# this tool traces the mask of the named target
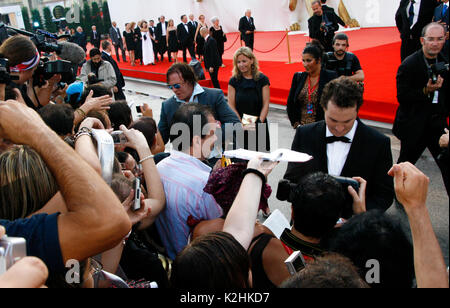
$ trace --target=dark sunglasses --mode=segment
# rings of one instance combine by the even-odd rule
[[[181,88],[181,84],[176,84],[172,85],[168,85],[168,87],[170,90],[177,89],[177,90]]]

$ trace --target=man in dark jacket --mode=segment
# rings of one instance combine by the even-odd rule
[[[220,89],[220,85],[218,79],[218,73],[220,68],[222,64],[222,60],[217,48],[217,43],[215,39],[209,35],[209,31],[207,27],[203,27],[200,29],[200,33],[205,40],[204,53],[204,64],[206,69],[209,73],[212,81],[215,88]]]
[[[241,33],[241,37],[244,42],[245,42],[245,46],[248,47],[253,50],[254,42],[254,32],[255,30],[254,19],[251,15],[251,10],[248,9],[245,13],[245,17],[244,15],[240,20],[239,25],[239,30]]]
[[[420,38],[422,30],[426,25],[432,21],[434,11],[439,2],[435,0],[401,0],[400,5],[395,17],[397,27],[400,33],[402,42],[401,51],[401,59],[402,61],[421,48]]]
[[[90,34],[90,43],[95,47],[99,49],[100,49],[100,45],[101,39],[100,35],[97,31],[95,24],[93,27],[92,25],[92,30]]]
[[[126,98],[123,92],[123,88],[125,84],[124,78],[119,68],[117,63],[113,58],[111,54],[112,50],[112,47],[110,42],[106,40],[102,42],[102,50],[103,48],[102,55],[101,54],[102,59],[110,63],[113,67],[116,75],[117,81],[116,85],[113,88],[114,96],[116,101],[119,100],[126,100]]]
[[[75,43],[81,47],[86,53],[87,49],[86,47],[87,43],[87,39],[86,35],[83,31],[82,27],[78,27],[76,32],[73,38],[73,43]]]
[[[423,47],[405,60],[399,68],[397,75],[397,96],[399,104],[392,133],[401,140],[399,163],[408,161],[414,165],[421,156],[424,150],[428,148],[443,173],[448,166],[441,164],[437,159],[440,153],[439,140],[447,127],[447,119],[449,115],[448,92],[448,68],[438,69],[444,63],[448,64],[448,60],[440,53],[445,43],[445,29],[440,23],[431,23],[424,28],[421,40]],[[448,192],[448,181],[444,182]]]
[[[320,0],[317,0],[312,2],[311,6],[314,14],[308,21],[309,35],[311,39],[317,39],[321,43],[324,48],[326,52],[330,52],[334,51],[332,42],[336,32],[339,28],[337,19],[337,15],[333,12],[328,10],[324,11],[322,8]]]

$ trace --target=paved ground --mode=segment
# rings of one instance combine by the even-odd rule
[[[440,172],[429,152],[427,150],[417,164],[417,167],[421,169],[431,180],[429,190],[428,207],[435,232],[437,236],[443,252],[448,267],[449,261],[449,199],[446,193]],[[126,94],[129,103],[148,103],[153,110],[155,120],[159,121],[161,101],[174,94],[163,85],[155,84],[127,79]],[[277,106],[273,106],[270,110],[268,118],[269,123],[276,123],[279,131],[271,132],[271,149],[285,148],[290,149],[292,141],[294,137],[294,131],[291,127],[285,111]],[[269,201],[270,206],[272,210],[278,209],[288,218],[290,218],[290,205],[286,202],[278,201],[275,197],[279,179],[282,179],[288,164],[280,164],[273,172],[269,179],[269,183],[274,191]],[[369,122],[368,124],[374,127],[391,138],[394,163],[398,159],[400,147],[399,140],[393,136],[389,125],[379,123]],[[406,217],[403,211],[394,205],[388,210],[389,214],[400,218],[406,231],[409,232],[409,225]]]

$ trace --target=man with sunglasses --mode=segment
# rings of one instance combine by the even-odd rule
[[[207,106],[213,111],[215,119],[221,123],[223,132],[225,132],[224,128],[226,124],[238,124],[239,129],[240,122],[237,114],[232,111],[227,102],[222,91],[217,89],[203,88],[197,83],[197,79],[193,70],[188,64],[182,63],[173,64],[166,74],[168,87],[174,92],[174,96],[170,98],[162,103],[161,114],[158,129],[165,143],[169,142],[170,132],[170,128],[173,116],[180,106],[189,103],[198,103]]]

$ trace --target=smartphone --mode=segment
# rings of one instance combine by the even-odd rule
[[[350,186],[352,186],[358,194],[360,186],[360,184],[359,182],[351,178],[342,177],[334,176],[335,179],[344,186],[345,191],[347,191],[347,187]]]
[[[302,254],[301,251],[296,251],[287,259],[286,259],[285,263],[289,272],[292,276],[299,272],[306,267],[306,263]]]
[[[137,107],[136,105],[136,112],[139,113],[137,114],[142,113],[142,106],[138,105]]]
[[[122,131],[115,131],[111,133],[112,138],[115,145],[122,144],[123,144],[127,143],[127,139]]]
[[[4,274],[4,273],[18,261],[23,258],[27,256],[26,247],[26,241],[24,238],[10,237],[5,236],[0,239],[0,275]]]
[[[138,211],[141,207],[141,181],[139,177],[135,178],[135,194],[133,207],[133,211]]]

